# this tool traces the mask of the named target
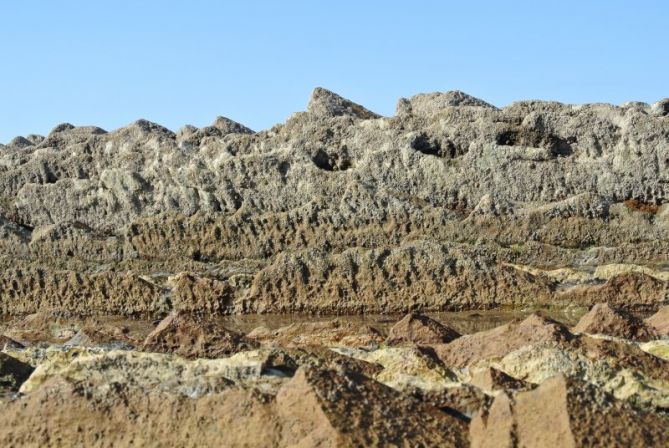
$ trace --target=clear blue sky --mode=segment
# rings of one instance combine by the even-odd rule
[[[542,98],[576,103],[591,102],[655,101],[669,95],[669,1],[602,0],[598,1],[338,1],[93,1],[9,0],[0,2],[0,143],[27,133],[46,133],[58,123],[93,124],[111,130],[143,117],[175,129],[186,123],[202,126],[211,123],[216,115],[225,115],[258,130],[284,120],[290,113],[304,109],[314,86],[327,87],[382,114],[392,115],[397,98],[425,91],[462,90],[500,106],[518,99]]]

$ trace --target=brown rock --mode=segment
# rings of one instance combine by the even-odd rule
[[[666,299],[669,293],[669,282],[640,272],[627,272],[610,277],[605,284],[597,285],[583,285],[572,288],[559,295],[559,300],[584,305],[593,305],[605,302],[617,307],[629,309],[644,310],[654,309]]]
[[[29,345],[40,342],[59,343],[63,343],[75,335],[79,328],[79,322],[75,319],[68,319],[48,311],[41,311],[23,317],[8,324],[6,332],[6,336],[21,342],[24,345]]]
[[[656,313],[650,317],[645,321],[649,326],[655,329],[659,336],[664,337],[669,337],[669,306],[664,306]]]
[[[316,369],[302,366],[293,379],[282,387],[276,397],[278,414],[283,421],[283,440],[294,446],[312,447],[359,446],[428,446],[451,447],[468,446],[466,425],[462,421],[416,399],[409,397],[364,376],[352,372]]]
[[[648,326],[640,319],[624,311],[615,309],[606,303],[601,303],[596,305],[586,314],[580,319],[578,323],[572,330],[577,333],[601,334],[633,340],[646,341],[657,338],[656,332]]]
[[[576,379],[557,376],[548,380],[534,390],[519,392],[512,398],[505,394],[498,396],[488,411],[474,418],[470,427],[472,447],[577,447],[586,446],[631,447],[659,446],[666,442],[669,435],[669,419],[656,414],[647,414],[634,410],[626,403],[618,400],[593,386]]]
[[[404,343],[410,343],[422,345],[448,343],[461,336],[457,331],[426,316],[412,313],[406,316],[394,325],[390,330],[388,338],[386,340],[386,344],[391,345],[396,345]]]
[[[625,369],[636,371],[641,373],[646,377],[660,380],[669,381],[669,361],[653,355],[642,350],[635,344],[621,342],[589,337],[585,336],[573,341],[574,348],[581,350],[590,358],[597,361],[604,360],[618,370]]]
[[[383,366],[376,363],[369,362],[339,353],[324,347],[318,347],[313,346],[309,347],[280,349],[286,353],[295,361],[297,365],[304,365],[321,368],[342,369],[356,372],[371,378],[383,370]]]
[[[273,330],[260,327],[247,334],[247,338],[265,344],[269,343],[281,345],[287,347],[299,347],[312,346],[333,347],[337,346],[352,347],[378,347],[384,340],[383,335],[376,329],[372,327],[338,319],[329,321],[298,323],[292,324]]]
[[[502,393],[496,397],[489,407],[473,418],[470,424],[470,440],[472,448],[513,448],[517,446],[514,436],[515,423],[512,398],[507,393]]]
[[[456,386],[435,390],[416,390],[414,394],[425,402],[446,412],[468,421],[477,413],[492,403],[493,397],[488,395],[479,388],[468,384],[461,384]]]
[[[0,446],[75,446],[98,447],[121,446],[172,446],[195,447],[209,446],[250,447],[290,446],[280,444],[280,423],[276,417],[270,397],[253,390],[230,388],[194,399],[186,396],[163,393],[155,390],[129,393],[123,384],[116,384],[96,399],[91,399],[89,390],[56,376],[33,393],[0,407]]]
[[[240,351],[254,348],[257,345],[240,335],[226,329],[212,321],[204,318],[200,319],[189,313],[177,311],[173,312],[160,322],[158,326],[147,337],[140,348],[144,351],[167,353],[173,353],[189,358],[214,358],[223,357]]]
[[[70,346],[83,346],[87,347],[100,346],[133,346],[138,345],[138,342],[129,337],[127,333],[127,328],[103,324],[98,326],[89,325],[85,325],[71,338],[64,344]]]
[[[545,316],[535,313],[521,321],[516,320],[505,325],[490,330],[463,336],[448,344],[438,345],[434,347],[436,354],[450,367],[464,368],[484,358],[503,356],[524,346],[541,342],[547,342],[562,343],[571,340],[573,336],[566,326]]]
[[[503,372],[495,368],[487,367],[485,368],[476,369],[472,374],[469,383],[477,387],[486,391],[507,390],[519,390],[531,388],[532,385],[522,380],[516,379]]]

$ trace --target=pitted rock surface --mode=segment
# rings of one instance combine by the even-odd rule
[[[173,310],[215,313],[337,313],[430,311],[556,305],[590,306],[605,300],[617,307],[654,312],[669,299],[669,221],[669,120],[664,99],[651,106],[644,103],[567,105],[553,102],[520,101],[500,109],[460,91],[424,94],[400,100],[396,116],[383,117],[326,89],[316,88],[305,111],[293,114],[283,123],[257,133],[223,116],[201,129],[187,125],[176,133],[144,119],[110,132],[93,126],[58,125],[46,136],[19,136],[0,149],[0,312],[17,314],[48,310],[90,314],[158,315]],[[629,266],[606,278],[588,279],[593,271],[606,266]],[[573,272],[569,279],[552,275],[558,270]]]

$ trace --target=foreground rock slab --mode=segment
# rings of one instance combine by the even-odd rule
[[[473,419],[471,426],[471,447],[581,447],[585,446],[630,447],[661,446],[669,436],[669,420],[663,416],[637,412],[628,405],[611,397],[592,386],[574,379],[557,376],[548,380],[536,389],[511,395],[503,394],[497,397],[488,410]]]
[[[278,392],[277,401],[279,413],[292,424],[284,427],[284,438],[294,441],[295,446],[421,446],[464,447],[469,446],[466,425],[461,421],[417,400],[405,397],[394,390],[355,373],[301,368],[292,380]]]

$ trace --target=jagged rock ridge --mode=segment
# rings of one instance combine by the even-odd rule
[[[45,136],[18,137],[0,149],[0,313],[19,313],[50,309],[86,314],[107,313],[132,314],[184,310],[212,313],[279,312],[388,312],[414,309],[447,310],[537,305],[591,305],[604,300],[619,308],[654,310],[669,299],[669,205],[669,122],[665,99],[651,106],[642,103],[573,105],[535,101],[518,102],[500,109],[461,92],[422,94],[399,101],[396,117],[383,117],[320,87],[313,94],[305,112],[293,114],[286,122],[257,133],[223,116],[202,130],[188,125],[176,133],[144,119],[114,131],[62,124]]]

